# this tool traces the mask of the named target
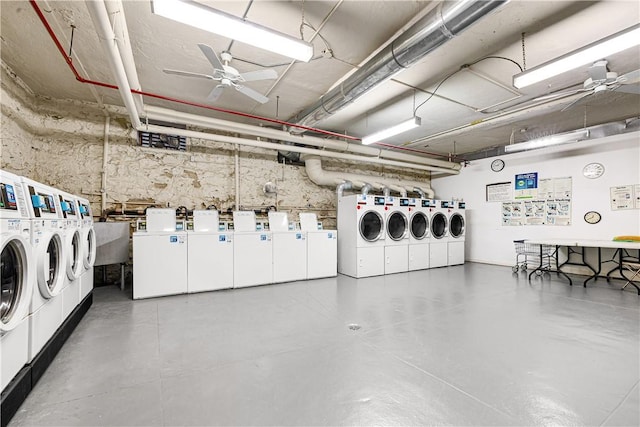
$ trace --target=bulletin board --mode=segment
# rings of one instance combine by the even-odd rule
[[[538,179],[537,173],[528,173],[516,175],[513,200],[502,202],[502,225],[509,226],[543,225],[562,226],[571,225],[572,193],[572,177],[566,177]]]
[[[640,184],[636,184],[634,185],[627,185],[612,187],[610,188],[611,210],[617,210],[640,209]]]

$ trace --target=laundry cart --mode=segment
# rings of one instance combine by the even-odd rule
[[[511,270],[515,273],[519,271],[519,270],[524,272],[531,266],[538,268],[535,275],[540,275],[545,271],[550,271],[551,267],[551,263],[554,258],[555,251],[555,247],[551,245],[542,245],[529,243],[525,240],[514,240],[514,244],[516,253],[516,261]]]

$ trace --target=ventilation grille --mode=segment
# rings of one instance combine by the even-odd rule
[[[186,151],[187,143],[186,137],[174,135],[163,134],[148,132],[138,132],[139,142],[142,147],[166,149],[182,151]]]

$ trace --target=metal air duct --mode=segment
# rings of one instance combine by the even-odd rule
[[[301,112],[289,121],[306,126],[312,126],[343,108],[376,86],[412,65],[437,48],[443,45],[450,39],[459,34],[483,17],[509,0],[490,0],[486,1],[462,0],[457,2],[449,1],[441,3],[408,29],[341,83],[321,97],[319,101]],[[301,129],[292,129],[293,133],[301,133]]]

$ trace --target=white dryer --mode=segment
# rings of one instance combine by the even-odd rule
[[[306,233],[307,251],[307,279],[312,279],[337,276],[337,230],[324,230],[321,223],[317,222],[317,217],[315,213],[300,213],[299,216],[301,231]]]
[[[306,233],[296,228],[293,222],[290,223],[286,212],[269,211],[268,216],[270,230],[272,234],[273,256],[273,282],[276,283],[303,280],[307,279],[307,248]]]
[[[233,211],[234,235],[234,287],[237,288],[268,284],[273,282],[273,254],[272,235],[270,231],[261,230],[257,232],[257,225],[254,211]]]
[[[93,217],[89,201],[81,197],[78,197],[79,206],[81,221],[80,220],[81,236],[81,243],[82,262],[83,270],[80,277],[80,301],[84,300],[88,294],[92,291],[93,287],[94,271],[94,265],[96,257],[96,238],[93,223]]]
[[[188,231],[188,284],[187,291],[190,293],[232,288],[233,284],[234,257],[233,234],[226,231],[226,229],[220,230],[219,214],[217,210],[193,210],[193,230]]]
[[[81,218],[78,202],[75,195],[60,191],[59,198],[62,216],[64,239],[63,243],[66,253],[65,278],[61,292],[63,307],[63,319],[66,319],[80,302],[80,278],[81,274],[84,270],[83,264]]]
[[[29,361],[34,359],[63,322],[63,305],[61,293],[66,278],[67,254],[65,250],[65,238],[59,197],[57,191],[53,188],[26,178],[22,178],[24,192],[31,219],[31,243],[34,248],[36,267],[36,279],[32,295],[29,320],[30,335],[29,342]]]
[[[457,265],[464,264],[465,260],[465,242],[466,220],[465,211],[466,205],[464,201],[454,201],[449,218],[449,230],[448,253],[448,265]]]
[[[430,199],[414,199],[413,203],[410,202],[409,237],[409,271],[428,269],[430,265],[430,238],[430,220],[431,216],[430,209]]]
[[[148,208],[146,214],[146,231],[139,230],[133,233],[133,298],[137,299],[187,293],[187,233],[184,229],[184,221],[176,221],[176,211],[171,208]]]
[[[0,390],[3,390],[29,361],[29,311],[35,279],[35,260],[31,242],[31,225],[25,196],[20,177],[0,170],[0,246],[1,250],[0,265]]]
[[[338,272],[356,278],[383,275],[385,271],[384,253],[385,249],[385,196],[355,195],[344,196],[338,199],[337,218],[338,232],[340,236],[338,240]]]
[[[386,197],[385,208],[385,227],[386,231],[385,244],[385,274],[390,274],[408,271],[409,257],[408,253],[409,239],[409,199],[405,197],[396,197],[391,196]]]
[[[431,205],[430,210],[431,214],[430,241],[429,256],[430,254],[430,268],[442,267],[448,265],[449,217],[449,201],[441,200],[431,200]]]

